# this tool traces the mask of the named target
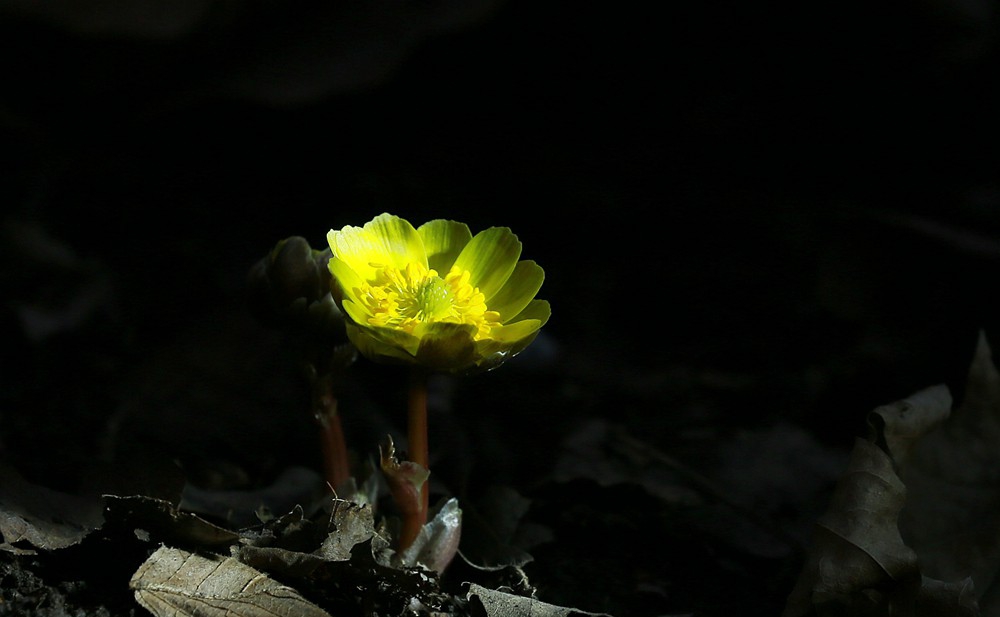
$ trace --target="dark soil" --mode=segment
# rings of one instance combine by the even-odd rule
[[[430,437],[435,496],[457,495],[466,515],[465,549],[476,551],[477,519],[495,513],[498,486],[530,501],[514,541],[534,558],[523,568],[540,601],[621,617],[779,614],[801,568],[811,529],[871,408],[945,382],[958,399],[979,331],[1000,333],[1000,191],[996,176],[996,100],[984,86],[998,75],[994,27],[984,21],[950,22],[929,5],[876,9],[860,3],[779,13],[753,5],[672,5],[664,9],[485,1],[476,10],[465,3],[370,4],[304,14],[284,7],[204,2],[206,11],[102,20],[0,2],[4,91],[0,96],[3,216],[0,405],[0,461],[33,484],[69,495],[147,495],[175,501],[184,489],[258,491],[290,469],[320,470],[319,448],[296,358],[282,334],[254,320],[244,303],[247,270],[280,239],[297,234],[322,248],[328,228],[362,224],[385,210],[419,223],[437,217],[512,228],[547,275],[541,293],[553,306],[553,318],[529,350],[491,373],[432,383]],[[71,547],[22,555],[0,550],[0,615],[144,615],[127,582],[156,544],[108,526]],[[401,439],[405,405],[402,372],[360,360],[353,366],[340,398],[349,441],[359,461],[373,457],[387,432]]]

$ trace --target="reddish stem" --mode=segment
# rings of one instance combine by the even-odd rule
[[[331,488],[335,491],[342,489],[350,478],[350,472],[347,448],[341,420],[337,407],[337,399],[333,396],[330,380],[320,377],[316,385],[315,417],[320,429],[320,438],[323,457],[324,475]]]
[[[415,368],[411,374],[408,402],[408,450],[409,460],[428,470],[429,466],[428,461],[429,455],[427,409],[427,375],[424,371]],[[429,481],[424,481],[421,490],[420,510],[416,513],[418,528],[423,526],[427,521],[429,502]]]

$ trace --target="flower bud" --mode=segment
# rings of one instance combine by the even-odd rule
[[[329,249],[322,251],[313,250],[305,239],[299,236],[293,236],[282,240],[263,258],[252,267],[248,274],[248,304],[255,317],[268,326],[302,326],[324,330],[332,326],[338,331],[343,331],[343,317],[330,295],[331,276],[327,267],[330,256]]]

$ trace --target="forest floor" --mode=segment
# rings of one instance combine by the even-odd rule
[[[917,569],[909,544],[923,541],[918,524],[894,538],[902,501],[897,472],[910,490],[974,513],[994,496],[992,423],[967,410],[1000,408],[979,340],[1000,338],[998,190],[978,174],[988,163],[955,146],[969,118],[956,72],[930,72],[904,84],[892,57],[871,56],[891,27],[795,39],[798,56],[766,37],[748,47],[740,14],[718,22],[711,10],[678,5],[673,21],[557,6],[482,2],[483,15],[438,15],[449,3],[416,3],[404,21],[423,35],[412,42],[379,10],[332,8],[310,20],[263,7],[230,8],[175,34],[143,30],[153,22],[99,21],[55,13],[0,25],[24,53],[5,56],[4,130],[0,272],[0,615],[127,617],[147,615],[150,603],[231,607],[239,601],[249,616],[280,595],[284,610],[331,615],[562,615],[575,611],[629,617],[809,614],[808,585],[823,581],[834,601],[869,601],[872,616],[894,603],[933,601],[970,610],[964,577],[976,573],[976,600],[996,611],[984,573],[1000,560],[1000,547],[988,546],[971,565],[920,555],[936,571]],[[401,567],[391,554],[392,503],[381,490],[364,512],[332,497],[323,480],[321,450],[300,360],[285,334],[256,321],[246,303],[247,273],[279,240],[298,234],[320,249],[328,229],[365,223],[385,210],[419,223],[436,218],[511,227],[547,275],[538,297],[551,301],[553,316],[529,349],[492,372],[468,377],[435,376],[429,386],[432,502],[455,498],[463,514],[460,553],[440,576]],[[389,435],[405,450],[405,374],[360,358],[338,384],[339,407],[359,482]],[[946,446],[983,492],[952,498],[924,486],[894,435],[894,419],[872,410],[923,393],[903,406],[927,421],[912,436],[942,424],[948,410],[984,429]],[[843,535],[861,560],[873,578],[830,582],[811,570],[831,544],[816,523]],[[892,489],[865,511],[881,513],[859,537],[841,529],[848,489],[859,499],[876,493],[854,480],[876,476]],[[853,112],[851,91],[861,99],[953,110],[938,124]],[[157,575],[153,555],[211,582],[202,592]],[[265,575],[251,600],[232,592],[250,569]],[[756,25],[785,33],[769,12]],[[222,583],[210,573],[221,563],[234,578]],[[944,532],[930,540],[971,548]],[[761,89],[776,74],[802,77]],[[850,38],[853,57],[834,45]],[[953,511],[938,520],[968,523]],[[937,83],[934,100],[917,95]]]

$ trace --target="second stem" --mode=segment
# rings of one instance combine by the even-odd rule
[[[408,453],[409,460],[429,470],[428,421],[427,414],[427,372],[415,367],[411,372],[410,379],[408,401],[408,421],[407,425]],[[426,523],[429,503],[429,479],[422,484],[419,520],[420,527]]]

